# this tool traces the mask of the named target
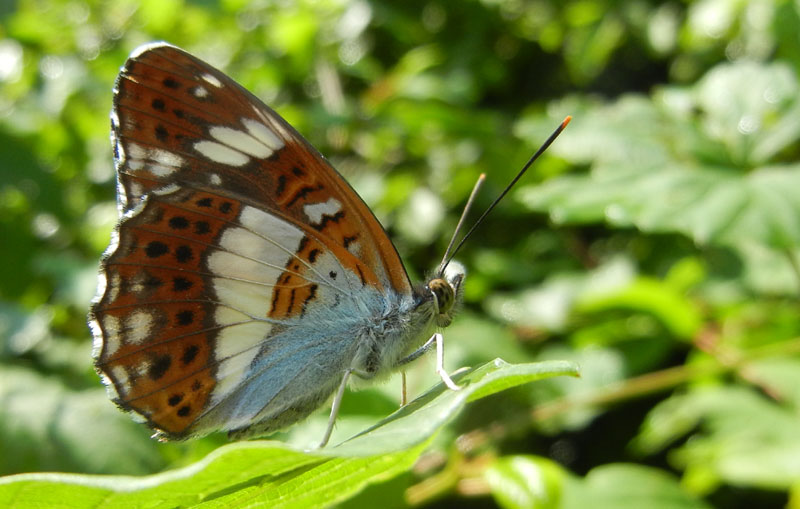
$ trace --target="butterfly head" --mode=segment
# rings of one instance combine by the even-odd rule
[[[436,322],[439,327],[447,327],[451,323],[462,297],[462,286],[465,276],[465,270],[463,266],[456,262],[451,262],[442,273],[437,273],[435,277],[431,278],[426,285],[425,289],[428,293],[433,301],[435,309],[435,316]]]

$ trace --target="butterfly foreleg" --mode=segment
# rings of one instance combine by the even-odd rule
[[[402,366],[411,362],[422,356],[424,354],[436,343],[435,336],[434,334],[426,343],[421,346],[416,350],[407,356],[401,359],[395,364],[395,368]]]
[[[462,388],[456,384],[448,374],[444,367],[444,351],[443,338],[442,334],[437,332],[424,344],[416,350],[407,356],[401,359],[396,364],[396,368],[413,361],[420,357],[434,345],[436,346],[436,372],[440,377],[445,385],[452,390],[458,390]]]
[[[453,382],[453,381],[447,373],[444,367],[444,357],[443,338],[442,334],[438,332],[434,334],[433,338],[436,344],[436,353],[437,357],[436,366],[436,372],[440,377],[445,385],[452,390],[459,390],[462,388]]]

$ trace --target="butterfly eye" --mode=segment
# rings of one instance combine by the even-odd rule
[[[454,291],[452,287],[448,282],[441,278],[432,279],[428,284],[428,288],[435,297],[438,313],[441,315],[448,313],[453,307],[455,300]]]

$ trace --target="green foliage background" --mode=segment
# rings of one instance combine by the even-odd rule
[[[800,3],[781,0],[664,2],[633,0],[333,1],[17,1],[0,4],[0,473],[163,474],[144,478],[44,476],[8,477],[0,482],[0,500],[21,502],[50,494],[55,505],[100,505],[115,490],[156,490],[124,500],[131,505],[181,504],[298,506],[336,503],[348,507],[712,507],[800,507],[800,260],[800,85]],[[501,367],[479,396],[512,387],[479,401],[477,393],[447,407],[459,417],[432,421],[421,411],[393,423],[419,439],[392,441],[371,430],[359,453],[309,455],[265,441],[224,447],[225,437],[161,445],[109,403],[91,366],[91,342],[84,318],[95,287],[97,263],[116,219],[108,118],[114,77],[132,49],[152,40],[168,40],[215,64],[271,105],[334,162],[380,217],[416,280],[437,264],[468,192],[481,171],[489,175],[477,208],[486,206],[564,116],[575,116],[568,128],[458,256],[468,269],[464,311],[446,332],[448,369],[485,364],[497,357],[524,367]],[[398,379],[346,396],[333,444],[370,427],[397,408]],[[326,418],[323,412],[275,439],[303,446],[320,437]],[[573,361],[580,366],[581,378],[546,378],[529,363],[547,360]],[[432,359],[423,359],[408,372],[413,396],[437,384]],[[548,374],[571,373],[571,364],[543,364]],[[439,408],[429,394],[421,409]]]

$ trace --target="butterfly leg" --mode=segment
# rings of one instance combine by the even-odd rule
[[[396,366],[397,367],[407,364],[415,360],[420,357],[430,349],[435,343],[435,334],[424,344],[416,350],[407,356],[397,361]]]
[[[407,401],[406,375],[405,369],[401,373],[401,389],[400,406],[402,407],[406,405]]]
[[[452,390],[459,390],[462,388],[456,384],[453,381],[447,373],[444,367],[444,357],[443,338],[442,334],[437,332],[432,339],[435,339],[437,356],[436,371],[446,386]]]
[[[442,334],[437,332],[424,344],[419,348],[404,358],[397,362],[396,366],[400,366],[408,363],[418,358],[426,352],[435,344],[437,353],[437,359],[436,372],[440,377],[445,385],[452,390],[459,390],[461,387],[454,383],[444,368],[444,357],[443,338]]]
[[[330,415],[326,431],[318,447],[320,449],[324,448],[330,438],[340,407],[349,378],[353,372],[353,368],[348,368],[345,372],[333,401]]]
[[[327,444],[331,436],[336,419],[338,415],[345,390],[350,376],[354,374],[362,378],[367,379],[372,378],[375,374],[366,373],[351,367],[346,370],[343,376],[333,401],[327,427],[324,435],[317,449],[323,449]]]

